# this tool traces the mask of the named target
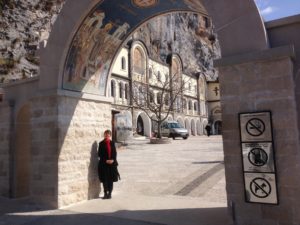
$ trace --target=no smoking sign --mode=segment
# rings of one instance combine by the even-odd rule
[[[271,128],[270,112],[261,112],[257,113],[241,113],[239,116],[240,122],[241,140],[242,142],[265,141],[272,141]]]

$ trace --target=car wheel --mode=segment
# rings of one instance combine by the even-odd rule
[[[175,135],[174,134],[170,135],[172,136],[173,140],[175,140]]]
[[[189,137],[184,137],[182,138],[186,140],[188,138]]]

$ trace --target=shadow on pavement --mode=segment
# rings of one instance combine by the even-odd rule
[[[90,225],[94,224],[109,225],[163,225],[161,224],[170,225],[232,225],[228,215],[226,208],[202,208],[200,209],[174,209],[152,210],[142,210],[134,211],[122,210],[111,213],[81,213],[65,210],[59,210],[55,211],[55,214],[35,215],[25,214],[17,214],[5,215],[1,220],[0,224],[3,225],[73,225]]]

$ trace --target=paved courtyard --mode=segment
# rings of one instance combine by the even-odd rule
[[[121,175],[121,181],[115,184],[113,198],[109,200],[97,199],[67,207],[59,210],[43,211],[23,201],[0,199],[1,207],[0,225],[19,225],[23,224],[40,225],[52,225],[61,224],[66,225],[83,224],[124,225],[162,224],[175,225],[231,225],[227,210],[223,159],[222,140],[221,136],[215,136],[191,137],[187,140],[178,139],[172,140],[171,144],[157,145],[149,144],[149,140],[137,139],[131,141],[125,146],[118,149],[119,170]]]

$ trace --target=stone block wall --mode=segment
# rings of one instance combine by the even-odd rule
[[[57,193],[58,179],[57,175],[58,171],[58,157],[59,153],[58,148],[58,126],[57,122],[58,118],[57,112],[58,104],[58,96],[50,96],[48,97],[38,97],[31,100],[31,173],[30,195],[39,202],[43,202],[46,204],[55,208],[57,207]]]
[[[110,104],[86,100],[78,99],[70,97],[60,97],[58,104],[58,129],[59,133],[58,174],[58,207],[60,207],[99,197],[100,190],[100,186],[98,178],[97,169],[98,162],[97,149],[99,141],[103,138],[103,132],[107,129],[111,129],[111,108]]]
[[[281,58],[248,62],[229,65],[220,67],[221,98],[222,108],[224,152],[225,156],[226,186],[228,197],[229,205],[234,205],[234,215],[236,219],[236,224],[241,225],[259,224],[270,225],[294,225],[299,224],[300,219],[299,215],[300,207],[299,203],[300,181],[300,169],[299,165],[300,161],[300,157],[297,121],[297,114],[293,75],[293,63],[289,57],[281,57]],[[272,114],[275,154],[275,160],[277,168],[277,177],[279,205],[272,205],[248,203],[245,202],[244,194],[243,171],[241,158],[240,135],[239,130],[238,113],[243,112],[263,111],[270,110]]]
[[[9,105],[5,102],[1,103],[0,104],[0,195],[8,197],[9,195],[9,148],[10,128],[10,123],[9,125],[10,117],[10,109]]]

